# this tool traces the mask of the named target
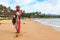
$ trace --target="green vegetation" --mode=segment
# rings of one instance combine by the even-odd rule
[[[22,16],[23,16],[27,18],[60,18],[60,15],[56,15],[48,14],[44,14],[41,12],[35,12],[27,13],[23,12]]]
[[[11,18],[0,18],[0,20],[11,20]]]
[[[0,5],[0,15],[6,17],[10,17],[11,18],[13,14],[14,11],[9,7],[8,8],[2,5]]]
[[[44,13],[44,14],[41,12],[35,11],[37,12],[26,13],[26,12],[22,10],[22,14],[21,17],[22,19],[29,18],[60,18],[60,15],[49,15],[51,14],[47,15]],[[8,8],[2,5],[0,5],[0,17],[3,17],[1,18],[3,19],[0,18],[0,20],[4,20],[11,19],[12,19],[14,11],[15,10],[12,10],[9,6]],[[8,17],[8,18],[7,19],[7,17]]]

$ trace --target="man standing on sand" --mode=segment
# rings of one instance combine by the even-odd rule
[[[20,26],[21,28],[20,23],[21,25],[20,19],[22,12],[20,9],[20,6],[16,6],[16,11],[15,9],[13,18],[15,18],[14,22],[15,21],[14,25],[15,23],[15,27],[17,31],[17,33],[20,33]]]

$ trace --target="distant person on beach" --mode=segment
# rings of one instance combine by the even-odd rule
[[[15,24],[15,27],[17,31],[17,33],[20,33],[20,26],[21,28],[20,23],[21,25],[20,19],[22,12],[20,9],[20,6],[16,6],[16,10],[14,12],[13,20],[12,21],[14,26]],[[18,25],[17,22],[19,23],[19,26],[16,25]],[[18,28],[18,29],[17,30],[17,28]]]

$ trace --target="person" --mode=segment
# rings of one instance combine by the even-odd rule
[[[22,12],[20,9],[20,5],[19,7],[17,4],[16,9],[14,12],[13,19],[13,24],[15,24],[15,27],[17,31],[17,33],[20,33],[20,26],[21,28],[20,23],[21,25],[20,19]]]

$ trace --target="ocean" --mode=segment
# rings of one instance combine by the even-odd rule
[[[46,19],[42,18],[44,19],[35,19],[34,21],[38,23],[45,24],[43,25],[48,25],[59,31],[60,31],[60,18],[50,18]]]

